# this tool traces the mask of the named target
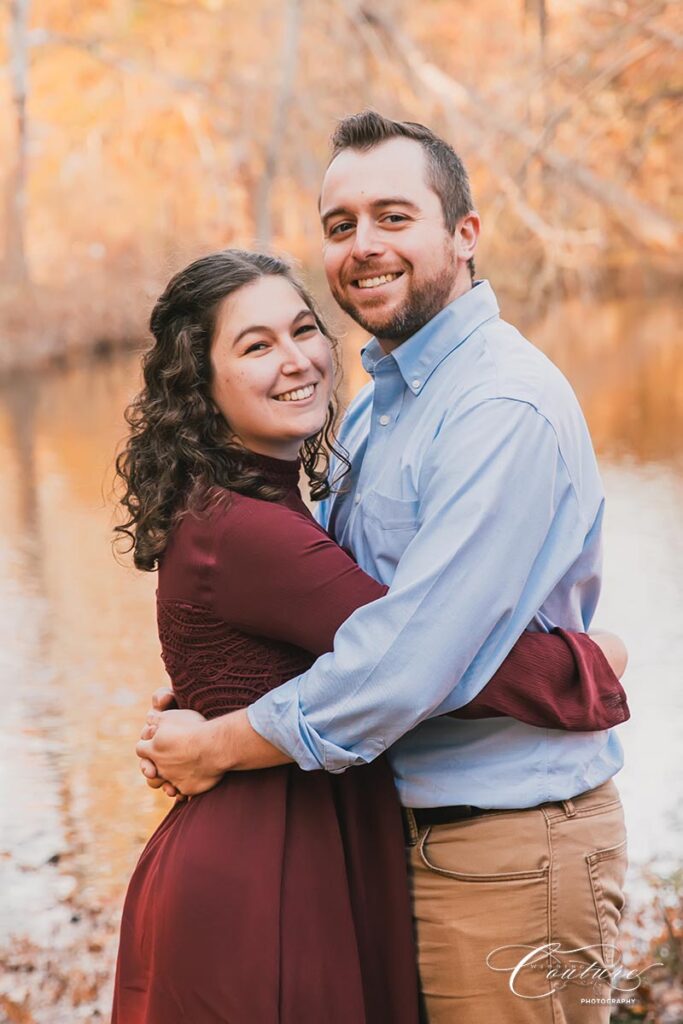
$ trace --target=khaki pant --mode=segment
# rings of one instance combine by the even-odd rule
[[[610,985],[606,972],[620,962],[617,944],[626,866],[626,839],[621,801],[612,780],[573,800],[520,811],[503,811],[460,822],[411,830],[409,854],[425,1019],[431,1024],[607,1024],[615,1004],[609,1005]],[[515,966],[528,954],[528,962],[513,973]]]

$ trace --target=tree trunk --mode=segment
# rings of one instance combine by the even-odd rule
[[[550,107],[547,91],[546,60],[546,47],[548,24],[546,0],[524,0],[524,15],[532,24],[533,40],[530,57],[531,66],[536,65],[538,86],[529,92],[527,100],[527,125],[540,136],[545,130],[550,116]],[[545,203],[545,192],[547,180],[547,169],[532,160],[526,159],[516,178],[530,201],[541,208]]]
[[[282,149],[286,133],[286,125],[289,107],[291,102],[296,72],[300,25],[300,0],[287,0],[281,58],[281,76],[274,103],[271,129],[265,148],[263,173],[258,188],[256,202],[256,238],[261,245],[268,246],[272,237],[272,191],[276,181],[281,161]]]
[[[26,249],[27,174],[28,170],[27,151],[27,111],[29,50],[28,35],[28,16],[30,0],[10,0],[10,76],[13,111],[16,135],[16,147],[14,161],[9,171],[6,187],[6,229],[5,270],[8,283],[19,287],[29,283]]]
[[[544,51],[547,33],[547,25],[548,21],[546,0],[524,0],[524,8],[525,16],[532,17],[535,19],[538,32],[539,43],[540,49]]]

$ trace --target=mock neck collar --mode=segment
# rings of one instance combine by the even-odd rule
[[[301,465],[300,457],[293,460],[285,460],[250,452],[250,459],[270,482],[284,486],[298,487]]]

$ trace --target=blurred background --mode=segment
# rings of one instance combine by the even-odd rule
[[[316,199],[335,119],[369,105],[395,117],[428,123],[451,141],[469,167],[485,230],[476,265],[498,292],[503,312],[562,367],[579,395],[595,440],[607,493],[604,592],[596,623],[623,635],[632,656],[625,681],[634,717],[621,731],[628,763],[618,779],[627,809],[632,861],[625,926],[625,962],[632,968],[662,961],[613,1020],[668,1024],[682,1020],[681,845],[683,826],[680,773],[683,636],[683,343],[680,330],[680,191],[683,22],[680,3],[635,0],[376,0],[89,0],[7,0],[0,5],[1,205],[0,213],[0,678],[0,1022],[31,1024],[107,1021],[117,922],[123,891],[141,846],[165,810],[165,799],[145,788],[132,750],[152,692],[163,680],[154,616],[155,578],[116,563],[111,548],[113,455],[124,434],[122,411],[136,390],[150,307],[171,273],[199,254],[230,245],[270,247],[293,254],[323,304],[331,304],[320,270]],[[344,335],[346,396],[364,382],[357,357],[364,338],[335,314]]]

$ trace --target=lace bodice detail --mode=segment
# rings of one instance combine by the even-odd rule
[[[312,662],[312,656],[300,648],[281,642],[253,636],[239,630],[211,614],[208,609],[185,602],[159,599],[157,605],[158,626],[164,664],[169,675],[180,707],[196,710],[208,719],[247,706],[274,687],[306,670]]]

